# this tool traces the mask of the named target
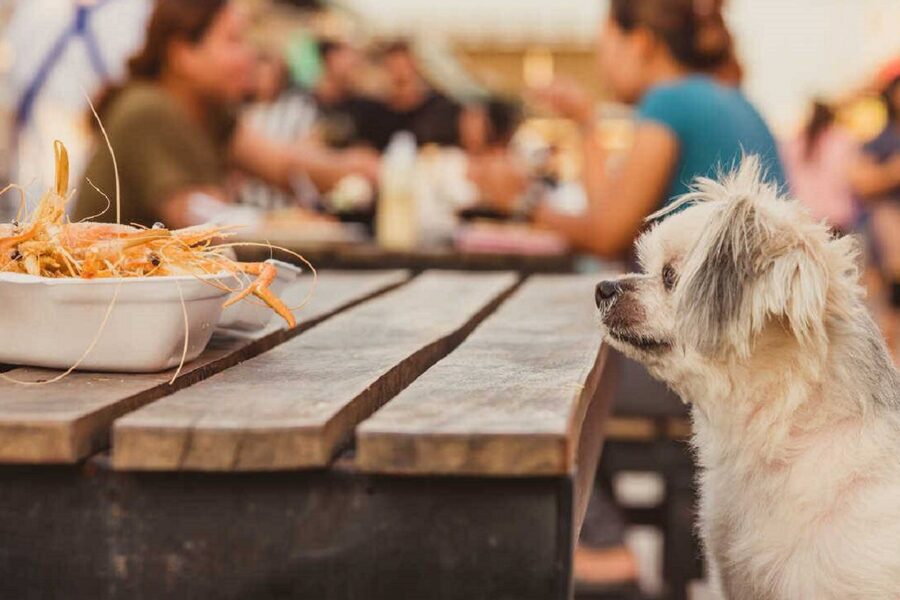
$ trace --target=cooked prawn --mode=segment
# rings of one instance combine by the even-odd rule
[[[70,196],[68,192],[69,157],[63,144],[57,140],[54,145],[56,160],[56,185],[44,195],[32,213],[25,220],[0,227],[0,272],[14,272],[49,278],[72,277],[81,278],[142,277],[180,275],[202,275],[226,272],[238,277],[245,275],[256,276],[226,306],[252,295],[256,296],[283,318],[291,328],[296,322],[291,310],[268,288],[277,275],[277,270],[272,264],[235,262],[215,246],[216,242],[233,234],[233,228],[205,225],[170,230],[158,223],[149,229],[126,225],[68,221],[65,208]]]

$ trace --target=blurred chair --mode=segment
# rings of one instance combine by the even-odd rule
[[[665,599],[686,600],[689,582],[703,576],[701,545],[695,531],[697,494],[694,481],[696,470],[688,441],[691,425],[687,406],[663,384],[651,378],[642,366],[624,357],[620,357],[621,373],[612,416],[609,425],[597,477],[607,489],[612,490],[616,475],[625,472],[643,472],[658,475],[664,481],[664,495],[658,505],[638,508],[621,506],[627,525],[647,525],[657,528],[663,536],[663,575]]]

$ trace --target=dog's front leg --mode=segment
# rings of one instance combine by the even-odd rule
[[[708,508],[708,499],[701,498],[701,521],[698,527],[702,543],[704,555],[706,563],[706,575],[710,591],[717,600],[729,600],[732,598],[726,593],[726,589],[723,583],[721,571],[719,563],[707,522],[702,519],[702,515],[705,508]]]
[[[720,554],[725,544],[722,522],[718,514],[715,499],[710,492],[710,479],[712,475],[706,468],[701,467],[697,482],[699,491],[697,531],[700,538],[706,563],[707,578],[710,590],[719,600],[732,600],[732,596],[727,591],[721,568]],[[698,416],[695,408],[694,412],[695,436],[692,442],[702,453],[702,448],[697,446],[697,431],[704,432],[705,419],[698,425]]]
[[[722,582],[717,560],[708,553],[707,556],[707,577],[710,590],[714,595],[717,600],[728,600],[729,597],[726,594]]]

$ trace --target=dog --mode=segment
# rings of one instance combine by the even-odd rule
[[[735,600],[900,599],[900,379],[880,334],[866,310],[859,281],[857,242],[851,237],[833,237],[826,224],[816,222],[798,202],[779,196],[778,188],[763,181],[758,158],[750,156],[735,171],[718,180],[698,179],[692,192],[648,219],[652,224],[635,245],[641,271],[598,283],[596,301],[608,344],[641,363],[692,407],[692,444],[698,460],[700,499],[698,525],[713,582],[724,598]]]

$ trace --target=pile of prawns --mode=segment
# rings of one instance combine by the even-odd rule
[[[64,208],[71,197],[68,189],[69,169],[68,155],[63,144],[57,140],[54,144],[56,167],[55,187],[46,192],[35,209],[26,217],[24,197],[16,220],[9,224],[0,224],[0,272],[11,272],[51,278],[119,278],[189,275],[196,276],[230,273],[240,280],[245,275],[256,276],[225,303],[226,307],[254,294],[293,327],[297,324],[293,312],[268,288],[278,274],[272,264],[235,262],[228,255],[230,246],[218,242],[234,233],[227,228],[211,225],[201,225],[171,231],[159,223],[149,229],[136,226],[87,222],[69,222]]]

